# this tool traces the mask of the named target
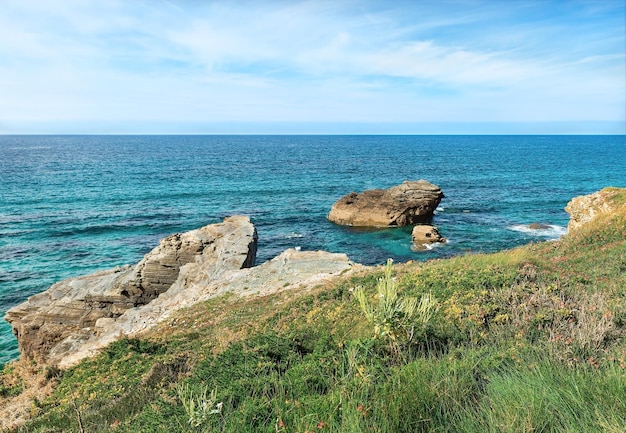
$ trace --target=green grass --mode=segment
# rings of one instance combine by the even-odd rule
[[[564,368],[556,362],[537,356],[527,357],[521,366],[515,369],[505,369],[490,376],[481,400],[461,422],[459,431],[514,432],[617,432],[624,431],[626,407],[626,376],[619,366],[614,365],[600,370],[593,367]]]
[[[422,263],[394,265],[392,277],[402,300],[431,294],[439,303],[438,311],[409,338],[394,347],[376,335],[353,294],[357,287],[371,298],[385,272],[381,268],[303,293],[287,291],[268,297],[242,300],[232,296],[211,300],[181,313],[142,340],[123,340],[110,346],[103,354],[61,373],[53,395],[34,402],[31,421],[16,431],[42,432],[120,432],[626,432],[626,213],[618,212],[602,218],[557,242],[540,243],[488,255],[480,254]],[[191,424],[179,390],[199,408],[206,401],[206,414]],[[0,390],[9,396],[21,392],[9,369],[4,374]]]

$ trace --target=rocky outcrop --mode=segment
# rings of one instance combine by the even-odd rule
[[[231,217],[220,223],[165,238],[135,266],[125,266],[63,281],[8,311],[6,318],[13,327],[19,343],[22,357],[65,369],[85,358],[96,354],[112,342],[124,337],[134,337],[146,332],[181,309],[228,292],[233,292],[241,296],[261,296],[289,289],[304,290],[346,271],[361,267],[351,262],[345,254],[334,254],[321,251],[307,252],[291,249],[258,267],[252,267],[256,253],[257,235],[254,227],[246,217]]]
[[[406,181],[401,184],[385,190],[379,189],[365,191],[360,194],[353,192],[338,200],[332,207],[328,216],[329,220],[338,224],[366,227],[404,226],[427,222],[432,218],[434,212],[444,195],[439,187],[424,180],[417,181]]]
[[[597,217],[598,215],[612,212],[626,206],[626,189],[609,187],[589,195],[579,196],[574,198],[566,205],[565,210],[570,216],[570,220],[568,224],[568,231],[570,232],[577,229]]]
[[[50,355],[50,361],[62,368],[66,368],[87,357],[93,356],[109,344],[123,336],[135,337],[172,316],[178,310],[226,293],[234,293],[240,296],[262,296],[290,289],[303,290],[311,287],[348,270],[361,268],[349,260],[345,254],[335,254],[321,251],[305,252],[289,249],[275,258],[256,267],[225,272],[217,279],[187,286],[183,284],[176,285],[148,305],[128,311],[117,319],[100,319],[96,325],[97,335],[91,335],[87,338],[80,334],[76,334],[69,337],[55,348]]]
[[[427,249],[426,245],[437,243],[445,243],[446,239],[442,236],[436,227],[429,225],[417,225],[413,228],[412,233],[413,249],[422,250]]]
[[[12,326],[18,341],[22,357],[44,363],[54,363],[69,351],[75,350],[79,342],[89,340],[106,323],[112,323],[129,311],[140,309],[174,288],[178,291],[197,285],[203,285],[217,278],[226,271],[252,266],[255,260],[257,241],[256,230],[247,217],[236,216],[225,219],[222,223],[209,225],[199,229],[165,238],[135,266],[126,266],[66,280],[56,283],[44,292],[31,297],[25,302],[9,310],[5,318]],[[68,344],[69,339],[75,343]]]

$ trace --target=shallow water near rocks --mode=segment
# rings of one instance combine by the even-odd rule
[[[366,264],[384,263],[389,256],[397,261],[422,260],[472,252],[489,252],[540,240],[555,239],[565,233],[568,217],[563,208],[572,197],[596,191],[606,186],[626,186],[626,137],[622,136],[0,136],[0,314],[59,280],[137,261],[165,236],[219,221],[232,214],[248,215],[259,231],[258,264],[291,247],[346,253],[352,260]],[[433,221],[448,243],[419,253],[411,249],[411,227],[370,230],[338,226],[325,219],[333,203],[348,192],[393,186],[403,181],[425,179],[441,187],[445,194]],[[9,326],[3,321],[0,327],[0,364],[17,356],[17,345]],[[536,231],[527,227],[534,222],[548,226]]]

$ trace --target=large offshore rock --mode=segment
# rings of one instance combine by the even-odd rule
[[[597,192],[587,195],[575,197],[566,205],[565,210],[570,216],[570,220],[568,224],[568,231],[570,232],[577,229],[592,220],[600,214],[612,212],[620,208],[625,208],[624,200],[626,197],[626,188],[621,188],[607,187]]]
[[[135,266],[130,265],[62,281],[53,285],[46,291],[31,297],[25,302],[9,310],[5,318],[12,326],[18,341],[22,357],[49,364],[51,353],[56,360],[67,350],[75,349],[61,343],[69,337],[85,340],[96,334],[96,324],[116,319],[130,309],[135,309],[150,303],[174,286],[182,290],[194,284],[204,284],[218,277],[226,271],[253,266],[255,258],[257,243],[257,231],[247,217],[235,216],[226,219],[222,222],[165,238]]]
[[[379,227],[412,225],[429,221],[432,217],[434,212],[444,195],[439,187],[424,180],[417,181],[406,181],[401,184],[385,190],[381,189],[367,190],[360,194],[353,192],[338,200],[332,207],[328,216],[329,220],[338,224],[365,227]]]

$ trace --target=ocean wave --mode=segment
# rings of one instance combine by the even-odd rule
[[[554,239],[561,237],[567,233],[567,228],[562,226],[557,225],[545,224],[539,224],[536,229],[532,224],[518,224],[507,227],[509,228],[507,229],[539,237],[555,238]]]
[[[413,252],[414,251],[420,252],[431,251],[444,245],[449,242],[444,242],[427,243],[419,244],[415,244],[412,248]]]
[[[145,218],[133,220],[128,219],[106,223],[85,225],[73,225],[68,222],[56,226],[49,229],[47,235],[51,238],[66,238],[74,236],[90,236],[105,235],[113,233],[127,233],[140,232],[147,227],[161,229],[170,231],[173,227],[173,232],[178,232],[181,228],[165,219]]]
[[[33,272],[25,271],[19,271],[9,270],[8,272],[0,271],[0,283],[13,283],[28,280],[37,275]],[[0,299],[3,297],[0,295]]]

